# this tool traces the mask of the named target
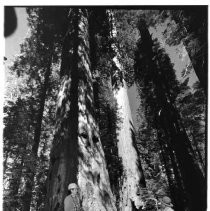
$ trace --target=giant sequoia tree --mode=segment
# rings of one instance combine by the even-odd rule
[[[93,87],[92,75],[90,67],[88,24],[89,10],[85,9],[70,9],[69,14],[70,27],[66,34],[63,52],[62,83],[60,90],[57,107],[57,118],[55,139],[53,145],[53,149],[51,153],[51,167],[48,180],[48,193],[47,197],[46,210],[62,210],[64,198],[67,193],[67,185],[71,182],[77,182],[80,188],[83,200],[83,205],[84,209],[93,210],[116,210],[111,191],[106,164],[99,134],[98,124],[96,120],[94,110]]]
[[[111,188],[113,193],[116,198],[116,206],[119,206],[120,199],[119,188],[122,175],[122,160],[119,156],[118,149],[118,141],[117,137],[118,123],[121,121],[119,115],[119,107],[113,93],[113,86],[112,82],[115,80],[113,76],[116,70],[116,67],[112,59],[113,59],[114,52],[111,46],[113,42],[112,38],[110,35],[111,27],[111,23],[108,15],[106,9],[102,8],[98,9],[93,9],[90,11],[90,15],[89,19],[90,23],[89,27],[90,45],[90,56],[91,66],[94,78],[93,86],[94,92],[94,97],[97,121],[99,122],[99,128],[102,145],[104,150],[107,168],[109,175]]]
[[[8,72],[6,98],[4,108],[5,115],[4,122],[4,209],[13,208],[17,210],[63,210],[63,203],[68,191],[68,184],[72,182],[78,183],[83,209],[90,211],[124,211],[143,210],[147,200],[157,200],[161,191],[172,198],[175,210],[184,211],[205,210],[206,203],[205,180],[205,98],[203,90],[196,84],[192,93],[185,80],[184,84],[178,81],[169,57],[157,39],[152,40],[144,20],[136,27],[139,17],[146,17],[151,27],[157,26],[170,17],[180,27],[176,30],[172,30],[172,37],[166,33],[172,29],[170,23],[164,33],[167,44],[175,44],[176,40],[181,41],[187,36],[186,46],[196,73],[201,73],[200,84],[206,86],[203,79],[206,62],[206,48],[200,32],[206,29],[205,23],[197,29],[193,28],[194,13],[187,10],[174,11],[132,10],[110,10],[106,8],[52,7],[28,7],[27,11],[30,33],[21,45],[21,51]],[[140,98],[135,104],[140,104],[138,124],[134,126],[128,94],[129,86],[136,83]],[[187,28],[187,34],[177,35],[177,32],[184,32],[181,23]],[[192,52],[192,43],[199,45],[198,51]],[[201,19],[205,21],[207,15],[203,14]],[[202,71],[197,72],[199,64]]]
[[[116,74],[118,75],[114,84],[115,88],[114,91],[115,95],[119,108],[119,114],[122,120],[119,124],[118,137],[119,142],[118,143],[119,155],[122,159],[123,169],[123,173],[122,177],[120,195],[121,193],[120,209],[125,210],[132,210],[139,209],[139,207],[143,205],[143,192],[142,190],[146,188],[145,178],[143,173],[139,154],[137,149],[136,140],[136,134],[133,124],[127,91],[127,85],[125,79],[123,66],[118,58],[121,58],[121,54],[119,53],[119,49],[117,48],[115,43],[113,43],[112,47],[114,51],[115,55],[113,59],[117,68]],[[116,38],[116,31],[115,20],[113,17],[112,22],[113,20],[112,26],[113,24],[111,35]],[[120,85],[116,86],[116,83]]]

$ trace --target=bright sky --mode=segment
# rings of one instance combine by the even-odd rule
[[[166,20],[164,24],[158,25],[156,29],[152,28],[149,29],[150,33],[154,36],[153,37],[158,39],[161,44],[165,49],[166,52],[169,56],[172,64],[174,64],[174,69],[176,72],[177,79],[182,82],[186,79],[186,77],[182,77],[181,74],[182,70],[186,68],[191,62],[187,52],[183,44],[180,44],[176,46],[171,46],[167,45],[164,41],[165,40],[162,34],[166,27],[167,23],[167,21]],[[188,85],[191,87],[198,79],[193,69],[187,77],[189,77],[189,80]]]
[[[27,34],[28,29],[27,22],[27,16],[25,8],[21,7],[17,7],[19,8],[15,8],[16,13],[17,17],[17,27],[14,33],[5,39],[5,55],[7,58],[8,59],[7,62],[8,63],[13,60],[15,55],[19,53],[20,49],[20,48],[19,44],[23,41]]]

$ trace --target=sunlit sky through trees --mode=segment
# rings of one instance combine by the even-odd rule
[[[20,46],[19,45],[24,39],[27,35],[28,31],[27,20],[27,16],[25,8],[21,7],[16,7],[18,8],[15,8],[16,13],[18,22],[17,23],[17,28],[14,33],[5,39],[5,56],[7,59],[6,64],[6,68],[14,59],[16,54],[18,54],[20,50]],[[159,25],[157,29],[151,28],[149,29],[155,39],[156,37],[164,47],[170,58],[172,63],[174,64],[174,68],[176,71],[177,78],[182,81],[187,78],[182,78],[181,75],[182,70],[188,65],[190,64],[190,61],[187,53],[185,49],[182,44],[181,44],[177,46],[168,46],[168,45],[164,43],[164,39],[162,33],[165,27],[164,25]],[[129,88],[128,93],[130,104],[133,120],[136,127],[140,122],[139,123],[140,119],[137,116],[137,111],[139,104],[139,99],[135,86],[134,87]],[[196,76],[194,71],[191,71],[188,85],[192,86],[195,81],[197,81],[197,76]]]

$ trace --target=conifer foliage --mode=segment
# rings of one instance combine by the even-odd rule
[[[159,199],[164,195],[171,196],[175,211],[204,211],[206,207],[206,140],[207,40],[206,36],[207,26],[206,8],[202,7],[176,10],[147,10],[139,8],[135,10],[99,7],[52,7],[27,7],[29,33],[20,46],[20,54],[16,56],[11,66],[6,69],[6,87],[4,107],[3,161],[4,171],[4,211],[13,210],[28,211],[33,210],[60,211],[64,209],[64,200],[68,192],[67,188],[69,183],[78,183],[82,209],[89,211],[125,211],[157,209]],[[164,43],[168,45],[176,45],[183,41],[199,80],[191,88],[188,83],[189,79],[182,81],[177,76],[170,58],[166,52]],[[129,99],[127,89],[135,83],[140,99],[134,103],[139,105],[137,125],[133,125]],[[157,29],[166,19],[171,21],[162,32],[163,43],[158,39],[153,39],[150,33],[150,27]]]
[[[178,86],[169,58],[159,46],[153,42],[146,26],[145,21],[141,19],[139,22],[139,28],[141,36],[141,40],[138,44],[138,49],[136,53],[136,64],[135,62],[136,75],[140,83],[140,87],[143,87],[142,92],[146,107],[146,112],[153,114],[152,119],[149,119],[150,123],[157,129],[158,136],[164,151],[169,153],[175,176],[178,188],[181,194],[186,193],[186,196],[182,196],[181,200],[179,199],[175,199],[178,195],[174,193],[174,202],[177,203],[177,209],[184,210],[183,206],[187,206],[192,210],[200,209],[205,211],[205,180],[197,162],[193,154],[193,148],[184,128],[180,117],[174,103],[177,96]],[[200,184],[195,188],[195,182]],[[147,96],[145,90],[146,86],[147,88]],[[182,199],[182,204],[178,205]],[[196,188],[196,190],[192,189]]]

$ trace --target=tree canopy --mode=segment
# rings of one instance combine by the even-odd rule
[[[164,196],[170,196],[176,211],[199,210],[204,211],[206,206],[206,159],[207,83],[207,7],[203,6],[196,7],[192,6],[176,8],[160,8],[154,9],[90,7],[59,7],[55,6],[39,7],[26,7],[28,25],[30,32],[20,45],[20,51],[6,72],[6,88],[4,106],[4,129],[3,133],[4,149],[4,210],[11,208],[18,210],[63,210],[63,199],[67,194],[67,183],[76,182],[80,187],[83,208],[90,210],[122,210],[128,205],[130,210],[157,210],[158,202]],[[180,69],[178,74],[166,49],[167,45],[179,48],[181,43],[184,47],[190,59],[190,71],[195,71],[198,79],[193,86],[189,85],[190,74]],[[127,89],[135,84],[139,98],[135,103],[139,107],[135,116],[130,117],[129,101],[119,106],[120,102],[126,101]],[[131,181],[127,177],[128,173],[125,165],[137,166],[138,170],[132,171],[142,175],[132,175]],[[129,147],[129,140],[131,140],[133,153],[121,155],[120,149]],[[142,178],[138,185],[131,187],[135,182],[132,178]],[[132,120],[138,116],[138,125],[133,125]],[[151,33],[160,30],[161,37]],[[139,197],[141,202],[138,206],[135,197]],[[126,199],[122,192],[131,194]],[[127,165],[123,156],[130,159]],[[125,141],[119,140],[128,137],[126,146]],[[127,131],[123,138],[122,131]],[[124,95],[119,95],[123,89]]]

